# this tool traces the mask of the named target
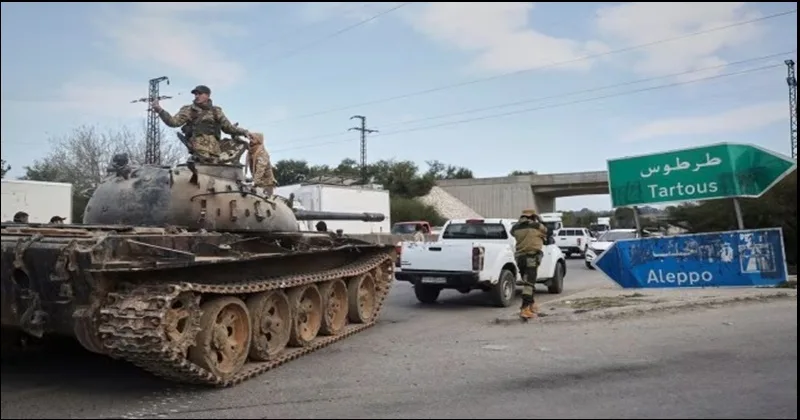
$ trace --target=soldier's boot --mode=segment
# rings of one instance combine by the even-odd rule
[[[539,309],[538,305],[536,303],[532,303],[530,306],[530,310],[534,313],[537,314],[540,312]]]
[[[531,319],[537,317],[537,315],[532,308],[532,306],[525,306],[520,312],[520,317],[525,320]]]
[[[527,320],[536,317],[535,308],[535,304],[532,300],[532,296],[530,296],[523,294],[522,299],[522,304],[519,316],[523,319]]]

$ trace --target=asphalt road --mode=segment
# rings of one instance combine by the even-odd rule
[[[456,292],[444,294],[440,304],[425,307],[417,303],[408,284],[395,284],[379,326],[228,390],[198,390],[172,385],[153,378],[128,365],[71,348],[2,366],[2,418],[114,418],[510,418],[632,418],[641,416],[667,418],[797,418],[797,307],[796,300],[615,321],[600,321],[570,324],[489,325],[491,318],[510,311],[490,307],[480,292],[464,296]],[[564,295],[605,284],[598,273],[583,269],[581,260],[570,261]],[[544,292],[536,297],[542,302],[553,298]]]

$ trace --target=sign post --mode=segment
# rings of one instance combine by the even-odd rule
[[[615,242],[592,262],[597,269],[623,288],[667,288],[775,286],[787,280],[788,272],[781,228],[756,229],[623,240]]]
[[[613,207],[625,207],[679,202],[741,197],[758,198],[796,168],[796,161],[786,156],[752,145],[721,143],[712,145],[647,155],[607,160],[609,187]]]

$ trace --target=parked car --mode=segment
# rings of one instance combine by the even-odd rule
[[[640,236],[635,229],[611,229],[604,233],[598,238],[589,242],[589,245],[584,255],[585,265],[587,269],[595,269],[591,262],[612,245],[615,241],[625,239],[634,239],[640,237]]]

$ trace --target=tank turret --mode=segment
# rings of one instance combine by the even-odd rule
[[[191,230],[230,231],[298,232],[298,220],[357,220],[367,222],[378,222],[385,219],[385,215],[374,213],[355,213],[323,212],[294,209],[290,206],[291,200],[278,196],[268,196],[262,188],[252,186],[246,181],[243,165],[230,163],[218,164],[189,162],[172,167],[162,167],[149,165],[133,166],[118,155],[109,170],[109,175],[96,188],[85,209],[83,223],[90,224],[148,226],[180,226]]]

